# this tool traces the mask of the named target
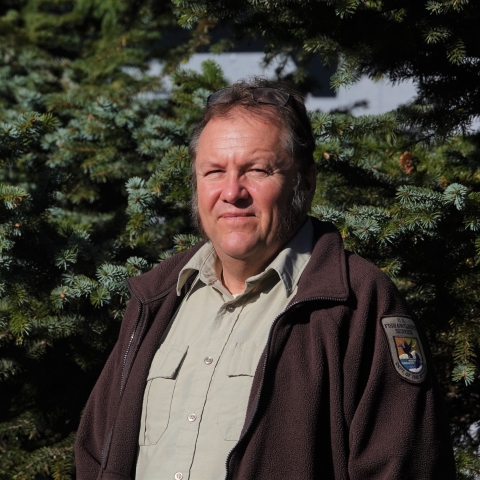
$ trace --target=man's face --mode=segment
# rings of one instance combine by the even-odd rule
[[[213,245],[221,261],[227,257],[257,263],[260,270],[274,256],[294,232],[286,232],[282,225],[282,217],[293,197],[293,190],[297,180],[297,168],[289,154],[285,151],[281,137],[282,131],[280,126],[264,118],[236,109],[226,118],[214,118],[206,125],[199,139],[195,167],[197,183],[198,211],[203,229]]]

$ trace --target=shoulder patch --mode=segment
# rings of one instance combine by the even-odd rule
[[[394,367],[398,374],[404,379],[412,383],[418,384],[425,380],[427,373],[427,367],[419,335],[413,320],[407,317],[384,317],[381,321],[387,339]]]

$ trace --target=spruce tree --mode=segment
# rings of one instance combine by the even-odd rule
[[[221,17],[239,24],[238,35],[262,36],[269,41],[267,56],[295,54],[299,61],[317,55],[341,66],[334,78],[335,85],[345,85],[364,73],[393,79],[414,78],[419,84],[419,97],[413,105],[384,115],[355,117],[349,112],[311,112],[317,143],[316,156],[319,186],[312,214],[337,224],[347,247],[370,259],[394,279],[427,329],[451,418],[460,478],[474,478],[480,471],[477,451],[480,440],[473,427],[480,413],[478,384],[480,211],[478,136],[452,136],[462,130],[478,111],[474,33],[478,14],[470,1],[395,2],[293,1],[239,2],[176,0],[176,6],[149,1],[97,2],[82,0],[28,0],[0,5],[0,282],[0,479],[73,478],[73,437],[87,397],[114,342],[128,295],[124,281],[198,241],[189,219],[190,167],[186,146],[192,126],[199,117],[208,94],[227,85],[218,66],[208,61],[200,73],[175,69],[178,62],[209,41],[209,32]],[[166,91],[161,79],[146,75],[151,60],[161,60],[165,73],[173,73],[173,92]],[[191,27],[180,44],[172,46],[171,36],[178,20]],[[291,77],[306,91],[308,87],[302,68]],[[235,36],[213,47],[217,49],[236,42]]]
[[[419,94],[413,108],[408,109],[411,122],[426,130],[442,135],[467,128],[480,113],[480,93],[478,87],[480,76],[480,45],[477,32],[480,13],[477,2],[470,0],[426,0],[420,1],[398,0],[243,0],[232,2],[221,0],[172,0],[179,9],[179,22],[189,28],[199,22],[227,22],[234,29],[234,38],[220,43],[218,47],[230,45],[236,40],[262,38],[267,42],[266,51],[268,60],[276,56],[293,57],[300,64],[307,64],[313,55],[320,55],[323,62],[338,67],[331,81],[334,88],[350,86],[364,74],[373,79],[385,78],[391,81],[414,80]],[[297,82],[305,82],[305,69],[299,69],[294,76]]]

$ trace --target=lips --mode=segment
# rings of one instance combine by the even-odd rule
[[[255,213],[250,210],[240,210],[239,208],[239,210],[227,212],[220,213],[217,218],[236,218],[255,217]]]
[[[247,225],[251,226],[254,221],[256,220],[256,216],[254,214],[234,213],[220,215],[217,221],[218,226],[221,228],[222,224],[226,227],[230,229],[244,229]]]
[[[225,213],[221,215],[220,216],[219,218],[229,219],[232,218],[243,218],[252,217],[256,216],[252,213],[245,213],[234,212],[230,213]]]

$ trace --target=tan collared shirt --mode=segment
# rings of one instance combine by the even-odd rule
[[[244,422],[253,376],[266,343],[271,324],[295,295],[298,281],[311,255],[313,230],[311,221],[307,220],[294,237],[263,272],[246,280],[244,292],[234,297],[222,284],[215,271],[216,254],[210,242],[203,246],[180,272],[177,285],[177,294],[191,275],[198,275],[165,335],[153,360],[148,377],[143,404],[136,475],[137,480],[219,480],[225,477],[225,459],[238,439]]]

